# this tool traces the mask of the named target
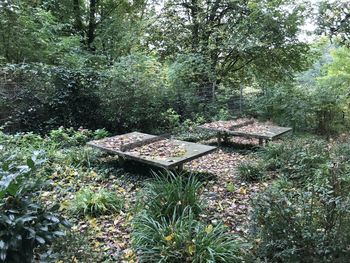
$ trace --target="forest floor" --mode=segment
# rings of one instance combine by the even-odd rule
[[[61,205],[60,210],[67,215],[72,225],[72,231],[80,235],[88,235],[91,249],[97,253],[103,253],[105,262],[137,262],[135,254],[131,247],[131,224],[140,191],[145,182],[151,179],[148,172],[139,173],[138,169],[144,171],[144,167],[139,168],[133,163],[126,163],[124,168],[117,167],[117,158],[104,153],[95,166],[83,173],[72,168],[58,169],[51,176],[53,186],[52,190],[42,193],[43,198],[48,202],[60,201]],[[236,137],[226,145],[219,148],[214,152],[185,164],[185,170],[197,172],[205,184],[201,194],[206,204],[206,208],[200,216],[203,221],[213,225],[222,222],[228,227],[230,232],[237,234],[243,237],[247,235],[249,230],[247,224],[250,212],[250,201],[253,195],[268,186],[268,183],[248,183],[240,180],[237,174],[237,165],[252,159],[258,146],[258,140],[240,139]],[[69,204],[74,198],[76,190],[86,186],[95,189],[105,188],[117,192],[125,198],[125,206],[122,212],[96,217],[76,217],[69,214]],[[200,143],[215,145],[216,140],[207,140]],[[100,176],[102,169],[104,176]]]

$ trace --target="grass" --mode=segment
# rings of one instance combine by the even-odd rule
[[[75,214],[82,215],[99,216],[97,215],[109,214],[120,211],[124,206],[124,200],[115,193],[104,189],[101,189],[97,191],[93,191],[92,189],[88,188],[83,188],[77,192],[75,198],[72,202],[71,209]]]
[[[233,235],[228,233],[226,227],[221,224],[214,226],[204,224],[196,220],[190,208],[184,210],[180,217],[176,212],[170,220],[163,218],[159,220],[154,219],[151,215],[144,213],[140,215],[134,220],[133,243],[133,247],[138,253],[138,258],[140,262],[166,262],[170,263],[181,262],[191,262],[195,263],[206,262],[216,262],[229,263],[242,262],[242,243]]]
[[[156,174],[154,180],[146,185],[144,192],[144,198],[145,208],[148,214],[150,214],[155,218],[159,218],[163,217],[168,219],[172,218],[175,214],[180,216],[186,208],[190,207],[194,215],[198,215],[202,211],[203,203],[200,199],[199,192],[203,184],[192,174],[188,174],[182,173],[178,174],[171,172],[167,172],[159,175]]]

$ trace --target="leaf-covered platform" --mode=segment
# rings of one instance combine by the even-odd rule
[[[172,139],[168,139],[163,137],[137,132],[133,132],[126,134],[110,137],[104,139],[88,142],[89,145],[119,156],[125,159],[129,159],[167,169],[171,169],[176,167],[180,167],[185,163],[214,151],[216,147]]]

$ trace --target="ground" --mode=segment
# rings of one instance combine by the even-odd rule
[[[43,198],[48,202],[59,200],[61,205],[60,210],[67,215],[72,223],[72,231],[80,235],[86,235],[90,232],[89,239],[91,249],[99,253],[103,253],[106,262],[136,262],[136,257],[130,246],[131,223],[134,213],[134,208],[137,201],[137,197],[145,181],[149,180],[149,176],[135,172],[133,163],[129,169],[127,163],[124,168],[118,167],[117,158],[103,153],[97,160],[98,164],[87,170],[67,168],[58,167],[52,175],[52,190],[42,194]],[[205,186],[201,194],[206,203],[206,209],[201,215],[202,220],[214,225],[221,221],[228,227],[230,232],[244,236],[248,233],[247,223],[249,216],[250,208],[249,203],[253,195],[267,186],[267,183],[248,183],[241,180],[237,175],[237,166],[241,163],[251,159],[254,151],[258,148],[258,141],[235,138],[230,140],[230,144],[220,148],[212,153],[187,163],[184,168],[191,171],[201,172]],[[106,188],[117,192],[124,197],[126,201],[125,208],[119,213],[96,217],[79,217],[69,214],[69,203],[74,197],[74,193],[85,185],[96,189],[101,188]],[[207,140],[200,143],[214,145],[216,140]]]

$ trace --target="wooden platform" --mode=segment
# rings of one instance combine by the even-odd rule
[[[124,159],[128,159],[167,169],[171,169],[175,168],[182,169],[183,164],[214,151],[216,147],[183,141],[170,139],[158,136],[136,132],[130,133],[88,142],[88,145],[110,153],[115,154]],[[171,146],[174,148],[178,149],[178,153],[172,156],[162,154],[162,144]],[[148,147],[152,150],[152,144],[155,144],[153,148],[155,152],[160,152],[160,155],[154,154],[144,153],[143,150]],[[156,148],[158,143],[160,148]]]
[[[210,124],[214,124],[216,123],[207,123],[203,125],[199,126],[199,128],[216,133],[218,140],[218,144],[220,145],[222,139],[226,139],[230,136],[236,136],[248,138],[255,138],[259,139],[259,144],[263,145],[264,141],[266,142],[274,140],[291,131],[292,131],[292,128],[286,127],[282,127],[259,122],[257,121],[246,121],[241,123],[243,124],[227,127],[229,126],[225,127],[225,122],[221,121],[220,125],[226,128],[215,128],[215,124],[214,127],[210,127]],[[229,123],[230,121],[226,121]]]

